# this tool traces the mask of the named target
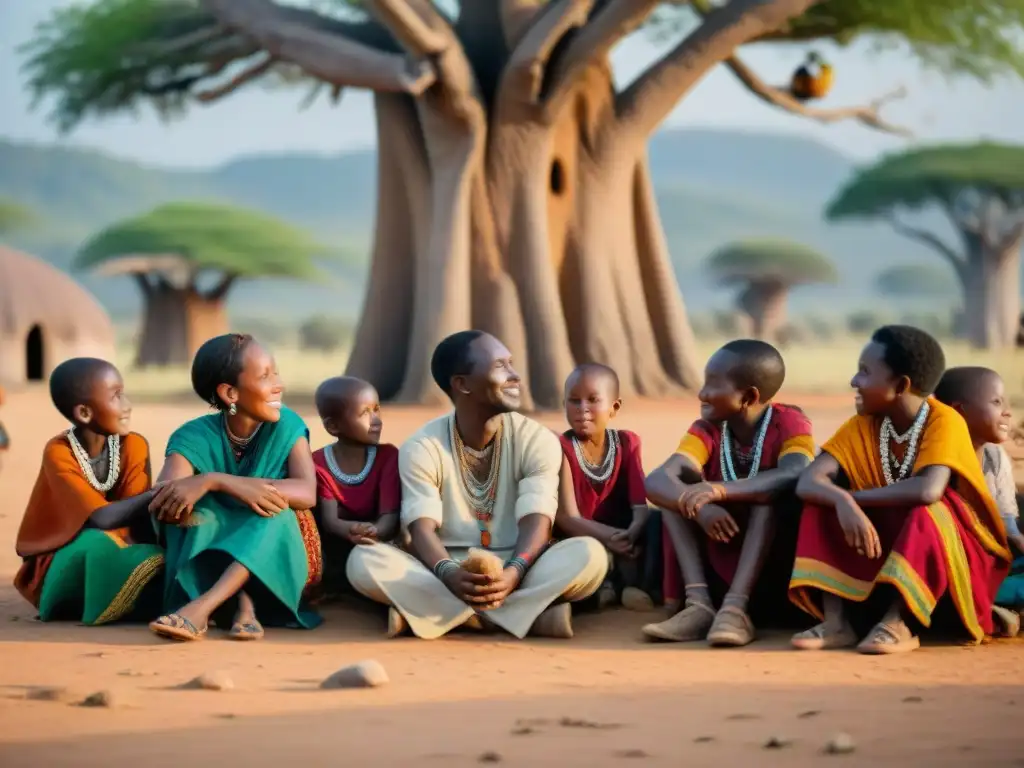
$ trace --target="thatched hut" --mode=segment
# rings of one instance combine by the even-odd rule
[[[0,245],[0,383],[13,384],[47,379],[53,368],[66,359],[78,356],[89,356],[113,359],[115,344],[114,330],[110,318],[94,297],[64,272],[37,258]]]

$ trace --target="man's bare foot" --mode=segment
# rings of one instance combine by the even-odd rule
[[[571,607],[569,603],[561,603],[548,607],[534,622],[530,631],[531,635],[541,637],[563,639],[571,639],[574,635],[571,620]]]
[[[714,621],[716,614],[711,606],[698,602],[688,602],[685,608],[674,616],[664,621],[645,625],[641,630],[645,636],[651,639],[670,642],[693,642],[705,639]]]
[[[654,602],[650,595],[638,588],[629,586],[624,588],[621,598],[621,605],[628,610],[639,612],[645,612],[652,611],[655,606]]]
[[[791,642],[794,649],[814,651],[850,648],[856,645],[858,637],[846,621],[836,630],[826,621],[810,629],[793,635]]]
[[[726,604],[719,610],[707,635],[707,642],[714,647],[743,647],[753,642],[756,637],[755,628],[747,612],[737,605]]]
[[[891,619],[877,623],[857,647],[858,651],[863,654],[874,655],[884,655],[904,653],[918,649],[921,641],[911,631],[903,620]]]

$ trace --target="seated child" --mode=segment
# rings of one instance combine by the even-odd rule
[[[1007,533],[1008,541],[1018,558],[1014,565],[1015,574],[1005,580],[996,597],[996,604],[1012,607],[1024,607],[1024,573],[1015,573],[1024,569],[1024,536],[1019,529],[1018,521],[1019,513],[1011,459],[1001,444],[1008,440],[1011,432],[1012,418],[1001,377],[993,370],[981,367],[956,367],[946,371],[935,392],[936,398],[959,412],[966,421],[974,449],[980,460],[985,480],[998,508]],[[1012,626],[1020,621],[997,611],[997,615]]]
[[[852,607],[876,597],[881,618],[856,647],[864,654],[890,654],[914,650],[920,645],[916,627],[930,627],[937,603],[947,594],[962,625],[977,643],[993,629],[992,601],[1008,569],[1009,551],[998,508],[989,492],[965,420],[951,408],[931,396],[946,366],[940,343],[923,331],[907,326],[886,326],[876,331],[862,352],[853,381],[857,413],[830,439],[798,483],[797,493],[804,502],[790,591],[791,600],[823,622],[793,638],[795,648],[809,650],[849,647],[858,643],[857,619],[872,611],[871,601],[855,612]]]
[[[131,409],[119,371],[107,361],[76,357],[57,366],[49,380],[52,402],[73,427],[48,441],[43,451],[42,465],[17,535],[16,549],[23,562],[14,582],[17,589],[39,612],[40,620],[73,619],[91,626],[126,618],[146,620],[160,613],[164,554],[156,542],[147,506],[152,499],[149,449],[145,438],[129,430]]]
[[[602,543],[613,557],[613,568],[599,594],[599,604],[604,607],[620,599],[623,606],[633,610],[650,610],[654,603],[648,591],[660,580],[660,569],[654,559],[660,555],[660,516],[653,520],[646,499],[639,437],[631,431],[610,429],[608,425],[621,408],[618,377],[612,368],[598,364],[585,364],[574,370],[565,382],[565,407],[570,429],[559,436],[564,455],[560,492],[562,496],[555,522],[557,534],[565,537],[590,536]]]
[[[317,479],[317,520],[323,545],[324,567],[323,591],[328,594],[346,591],[346,563],[353,546],[391,540],[398,532],[401,490],[398,468],[398,448],[389,444],[379,444],[382,426],[378,393],[373,386],[362,380],[349,377],[336,377],[324,381],[315,393],[316,407],[325,429],[337,441],[312,453]]]
[[[747,607],[755,590],[758,600],[769,601],[774,597],[784,606],[795,528],[791,536],[776,530],[782,518],[773,511],[780,495],[794,487],[798,477],[815,456],[810,422],[798,408],[772,403],[785,378],[785,362],[772,345],[756,340],[736,340],[724,345],[706,364],[704,385],[699,393],[702,418],[692,425],[674,454],[647,478],[647,496],[660,506],[685,585],[685,608],[670,619],[643,627],[644,634],[653,639],[680,642],[706,640],[713,646],[744,646],[755,640],[755,629]],[[728,589],[719,611],[714,610],[704,558]]]

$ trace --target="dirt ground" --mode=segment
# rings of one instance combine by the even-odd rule
[[[1024,693],[1019,686],[1023,644],[1006,640],[980,647],[930,646],[902,658],[868,658],[849,653],[800,654],[787,650],[784,634],[771,635],[742,651],[644,644],[637,631],[642,623],[655,617],[617,611],[577,618],[572,641],[527,640],[461,635],[430,642],[407,638],[385,641],[383,615],[357,606],[329,607],[324,626],[313,632],[271,630],[261,644],[231,644],[213,631],[205,641],[186,645],[163,643],[138,626],[91,628],[40,623],[9,584],[18,563],[12,545],[45,441],[64,427],[43,389],[12,393],[0,414],[13,439],[0,476],[0,760],[5,767],[239,764],[249,768],[287,764],[466,765],[493,762],[511,765],[737,765],[744,761],[763,766],[841,762],[852,765],[1024,765]],[[643,436],[645,461],[650,468],[672,449],[697,410],[694,402],[628,404],[618,424]],[[173,427],[202,412],[200,405],[137,404],[133,427],[147,436],[158,458]],[[386,667],[391,684],[371,691],[318,691],[319,681],[340,666],[374,658]],[[814,419],[818,439],[826,438],[850,412],[849,396],[796,399]],[[386,408],[384,438],[397,444],[433,413],[419,409]],[[235,690],[216,692],[180,689],[191,677],[221,669],[235,682]],[[850,735],[856,751],[843,756],[826,755],[822,747],[838,732]],[[66,687],[71,701],[31,701],[29,691],[40,686]],[[111,691],[114,708],[83,708],[72,703],[98,691]],[[315,447],[327,441],[310,409],[299,408],[313,429]],[[543,418],[554,427],[560,422],[558,414]],[[774,737],[780,748],[765,746]]]

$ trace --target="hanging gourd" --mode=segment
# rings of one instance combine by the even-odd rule
[[[790,90],[793,96],[802,101],[824,98],[831,89],[834,77],[832,68],[817,52],[810,52],[805,61],[794,73],[791,80]]]

